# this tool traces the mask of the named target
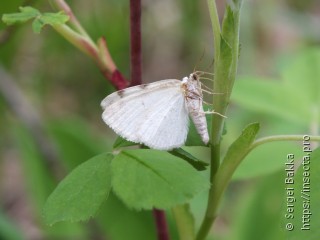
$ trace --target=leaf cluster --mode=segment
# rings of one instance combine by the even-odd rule
[[[24,23],[28,21],[33,19],[32,26],[34,32],[36,33],[40,33],[44,26],[47,25],[55,26],[56,25],[60,25],[65,23],[69,20],[69,16],[65,15],[62,11],[55,13],[42,13],[38,10],[32,7],[28,6],[24,7],[19,7],[20,12],[18,13],[4,14],[2,17],[2,21],[9,25],[12,25],[18,23]]]

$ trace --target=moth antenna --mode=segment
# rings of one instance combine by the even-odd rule
[[[193,72],[200,76],[205,74],[214,76],[214,73],[212,73],[204,71],[197,71]]]
[[[215,59],[213,57],[211,64],[205,69],[207,70],[211,68],[212,68],[213,65],[215,61]]]
[[[202,54],[194,67],[193,72],[194,73],[198,72],[196,70],[196,69],[199,63],[203,60],[205,53],[205,48],[204,46]]]

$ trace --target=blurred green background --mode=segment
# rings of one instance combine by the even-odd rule
[[[107,128],[101,119],[100,101],[115,89],[102,76],[93,61],[68,43],[48,26],[38,35],[33,33],[29,23],[9,28],[0,22],[0,70],[1,91],[0,98],[0,155],[0,239],[156,239],[152,213],[147,211],[140,212],[130,211],[116,197],[111,196],[94,219],[84,223],[61,223],[51,227],[44,225],[40,214],[45,200],[60,180],[77,165],[95,155],[112,149],[115,134]],[[241,51],[237,78],[226,125],[227,133],[223,139],[224,151],[241,132],[245,125],[252,122],[261,122],[260,136],[279,134],[319,134],[320,114],[319,86],[320,74],[320,2],[316,0],[289,0],[273,1],[245,0],[242,7],[240,33]],[[281,205],[284,198],[283,171],[287,153],[295,153],[297,159],[302,155],[301,143],[278,143],[265,144],[254,150],[245,160],[234,175],[234,180],[227,191],[212,235],[217,239],[245,240],[256,239],[285,239],[280,227]],[[213,59],[213,39],[206,1],[182,0],[165,0],[159,1],[143,0],[142,14],[143,56],[143,79],[145,83],[168,78],[180,79],[190,73],[196,65],[199,70],[208,71]],[[129,1],[120,0],[98,1],[67,1],[87,31],[94,39],[105,36],[112,56],[119,69],[125,76],[129,76]],[[52,11],[47,1],[25,1],[13,0],[0,2],[0,14],[16,12],[18,7],[27,3],[43,11]],[[198,226],[206,206],[206,197],[204,193],[192,201],[192,209]],[[201,147],[186,149],[207,162],[210,152]],[[177,238],[174,222],[168,210],[168,216],[173,240]],[[217,0],[218,12],[222,19],[226,1]],[[6,85],[4,79],[10,79]]]

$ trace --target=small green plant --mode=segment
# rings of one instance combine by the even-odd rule
[[[208,118],[211,140],[209,147],[211,152],[210,164],[198,159],[183,149],[179,148],[169,152],[147,149],[126,149],[125,147],[136,145],[119,137],[114,144],[114,151],[100,154],[91,158],[74,169],[68,176],[64,178],[49,197],[44,207],[43,215],[47,224],[51,225],[61,221],[84,221],[94,216],[111,191],[129,208],[135,210],[172,209],[180,239],[193,239],[202,240],[206,238],[218,214],[218,210],[223,194],[239,165],[253,149],[263,144],[276,141],[299,141],[303,140],[303,135],[279,135],[256,138],[260,128],[260,123],[251,123],[245,127],[239,137],[234,140],[223,156],[221,150],[222,138],[225,133],[225,119],[214,115]],[[208,4],[214,37],[214,78],[213,89],[217,94],[213,95],[213,109],[217,112],[226,116],[229,103],[233,99],[244,106],[272,114],[276,114],[285,118],[294,119],[299,123],[319,125],[320,113],[319,82],[306,75],[309,71],[308,60],[296,63],[298,67],[289,72],[285,72],[285,81],[281,83],[251,81],[247,79],[240,80],[236,85],[234,97],[232,94],[235,82],[240,50],[239,45],[240,14],[241,0],[234,0],[227,5],[222,24],[220,24],[214,0],[208,0]],[[32,24],[34,32],[39,33],[45,25],[50,25],[67,40],[89,56],[95,61],[102,72],[113,84],[118,89],[123,89],[129,85],[121,75],[111,57],[104,39],[100,38],[96,43],[92,40],[80,24],[64,1],[50,1],[61,11],[57,13],[41,13],[32,7],[21,7],[19,13],[3,15],[2,20],[8,24],[33,20]],[[190,210],[189,201],[199,193],[209,191],[206,210],[199,231],[195,226],[194,219]],[[205,147],[195,130],[191,125],[186,146],[200,146]],[[298,95],[302,88],[310,93],[307,99],[295,102],[289,102]],[[319,148],[312,153],[313,162],[320,161]],[[310,141],[320,141],[320,136],[309,134]],[[202,173],[207,167],[211,170],[209,178],[205,178]],[[314,165],[311,174],[316,175],[315,171],[320,167]],[[303,114],[303,119],[292,112],[293,110]],[[313,196],[313,202],[319,201],[318,193]],[[166,233],[158,239],[168,239]],[[308,58],[314,53],[308,53],[304,58]],[[306,78],[301,87],[301,78]],[[320,61],[319,53],[315,58]],[[303,174],[299,168],[298,175]],[[283,101],[286,97],[291,100]],[[311,106],[307,110],[304,106]]]

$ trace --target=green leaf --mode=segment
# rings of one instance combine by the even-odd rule
[[[283,228],[287,235],[287,240],[298,240],[303,239],[314,240],[318,240],[320,235],[320,211],[318,204],[320,201],[320,174],[319,176],[320,168],[320,148],[316,148],[313,153],[305,151],[302,163],[293,178],[294,182],[285,185],[286,188],[293,188],[293,196],[290,192],[290,189],[286,191],[284,199],[282,216],[283,214]],[[292,231],[285,230],[285,226],[290,222],[294,227]],[[290,212],[288,210],[289,208],[293,209],[294,213],[291,213],[294,218],[292,220],[290,217],[286,218],[285,216],[289,216]],[[292,204],[289,198],[296,200]],[[301,160],[295,157],[294,157],[295,162]],[[303,227],[311,230],[302,230]],[[290,178],[286,170],[287,176],[285,177]],[[305,221],[305,225],[303,225],[303,218]],[[292,208],[288,205],[293,204]],[[309,147],[308,145],[304,145],[305,147]]]
[[[95,214],[102,203],[106,200],[111,188],[111,170],[110,166],[113,155],[109,153],[105,153],[94,157],[79,166],[75,169],[64,179],[60,183],[54,191],[49,197],[44,207],[44,216],[46,223],[51,225],[60,221],[79,221],[87,220]]]
[[[45,13],[36,18],[33,22],[32,26],[35,33],[40,33],[43,27],[48,24],[52,26],[59,25],[63,24],[68,21],[69,17],[62,12],[57,12],[59,13]]]
[[[186,151],[181,148],[178,148],[171,151],[169,151],[169,153],[184,160],[194,167],[196,169],[200,171],[205,170],[206,170],[206,166],[210,165],[209,164],[205,162],[198,159]]]
[[[259,123],[253,123],[251,124],[250,124],[243,130],[241,135],[234,141],[228,149],[226,154],[223,160],[220,171],[224,175],[223,171],[226,170],[229,172],[233,172],[245,157],[248,153],[251,145],[255,138],[260,128]]]
[[[189,204],[185,204],[183,205],[179,205],[172,208],[172,210],[177,226],[177,227],[179,234],[179,239],[188,240],[194,240],[195,238],[195,220],[191,212]]]
[[[234,0],[232,5],[230,4],[227,6],[224,21],[223,19],[221,37],[222,39],[220,43],[221,53],[223,53],[223,49],[225,44],[229,46],[231,50],[229,57],[231,57],[230,72],[227,70],[225,78],[226,92],[227,96],[230,96],[232,91],[233,85],[235,79],[239,54],[239,30],[240,14],[241,0]],[[224,65],[224,69],[227,69],[228,66]],[[219,61],[224,60],[220,56]]]
[[[19,7],[20,13],[4,14],[3,13],[2,20],[2,21],[9,25],[11,25],[17,23],[22,23],[34,18],[40,15],[41,14],[38,10],[28,6],[26,7]]]
[[[226,40],[221,35],[220,46],[220,56],[219,60],[217,73],[218,77],[225,80],[226,81],[221,81],[217,84],[214,86],[218,89],[216,91],[221,94],[214,95],[220,98],[226,98],[226,96],[229,96],[231,92],[231,88],[230,84],[231,80],[231,75],[232,65],[233,59],[232,48]]]
[[[232,46],[235,37],[237,37],[235,34],[235,20],[234,13],[230,5],[227,5],[223,21],[222,28],[222,35],[226,42],[231,46]]]
[[[156,208],[163,209],[172,207],[178,204],[185,203],[201,191],[208,189],[209,183],[202,175],[186,162],[166,152],[162,151],[147,149],[138,149],[136,150],[128,150],[120,152],[115,158],[112,163],[113,183],[113,190],[128,207],[138,209],[149,209]]]
[[[32,24],[33,31],[36,33],[40,33],[43,27],[48,24],[52,26],[59,25],[66,23],[69,19],[69,15],[68,17],[63,11],[56,13],[41,13],[36,9],[28,6],[26,7],[19,7],[20,13],[4,14],[2,18],[3,21],[9,25],[11,25],[17,23],[25,22],[31,19],[35,19],[34,20]]]
[[[100,230],[104,236],[108,236],[108,239],[121,240],[125,240],[132,239],[132,235],[135,239],[141,239],[156,240],[156,231],[153,217],[151,211],[133,211],[125,206],[122,201],[111,192],[107,200],[105,203],[103,203],[95,219],[97,222]],[[126,226],[124,231],[124,226]]]

